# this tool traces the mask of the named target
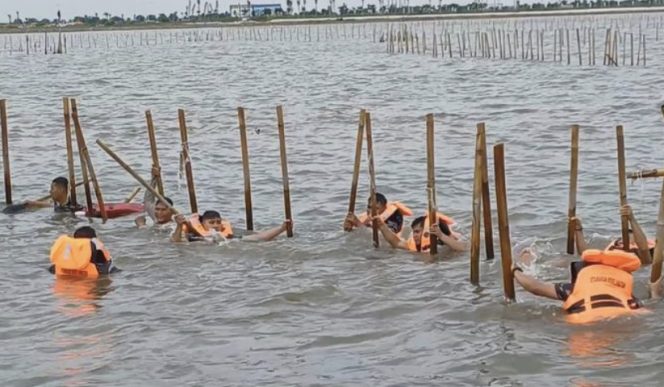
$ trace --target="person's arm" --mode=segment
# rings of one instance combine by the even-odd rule
[[[578,254],[581,255],[587,248],[587,244],[584,236],[582,224],[580,218],[576,217],[572,217],[570,220],[574,222],[575,232],[575,242]]]
[[[175,217],[176,227],[172,235],[171,236],[171,241],[174,242],[182,242],[186,239],[183,236],[183,227],[186,222],[186,220],[184,216],[180,214],[176,216]]]
[[[255,234],[244,236],[242,239],[245,241],[268,241],[272,240],[287,230],[289,223],[292,224],[292,220],[285,220],[280,226],[267,230],[255,233]]]
[[[352,231],[354,227],[355,228],[363,226],[363,225],[354,213],[350,212],[349,212],[346,217],[344,221],[344,231]]]
[[[467,251],[468,247],[467,243],[463,241],[455,239],[454,237],[445,235],[437,224],[435,224],[430,227],[430,233],[432,233],[441,241],[447,246],[456,251],[461,251],[459,252]]]
[[[408,250],[407,242],[402,240],[399,236],[392,231],[379,215],[373,218],[377,222],[379,231],[380,231],[385,239],[390,245],[393,248]]]
[[[24,204],[26,209],[32,209],[45,208],[52,207],[53,203],[49,201],[26,201]]]
[[[518,266],[514,266],[512,269],[514,279],[527,291],[535,295],[552,299],[559,300],[554,284],[537,280],[537,279],[524,273]]]
[[[620,209],[620,214],[628,216],[630,222],[635,243],[637,244],[639,257],[643,263],[648,263],[652,262],[652,257],[649,250],[647,237],[638,223],[636,219],[630,206],[626,205]],[[623,244],[625,243],[623,240]]]

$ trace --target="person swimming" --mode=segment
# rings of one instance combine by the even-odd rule
[[[216,242],[235,238],[236,236],[233,231],[231,223],[221,217],[220,213],[216,211],[208,210],[201,215],[195,214],[187,218],[181,214],[175,216],[176,228],[171,237],[172,242],[182,242],[186,241],[193,242],[201,241]],[[248,235],[243,236],[242,239],[246,241],[268,241],[273,239],[287,230],[292,221],[287,219],[282,225],[263,231]]]
[[[107,275],[119,271],[113,264],[112,257],[101,241],[97,238],[96,231],[91,227],[85,226],[76,230],[72,237],[65,235],[60,236],[54,243],[50,252],[50,260],[52,264],[49,269],[50,273],[60,276],[71,276],[85,278],[97,278],[102,275]]]

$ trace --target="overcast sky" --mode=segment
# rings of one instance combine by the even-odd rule
[[[0,0],[0,20],[6,23],[8,14],[13,14],[12,18],[16,18],[16,11],[20,12],[21,18],[28,17],[53,19],[57,17],[57,9],[61,10],[63,18],[70,19],[75,16],[90,15],[97,13],[101,16],[105,11],[115,15],[124,14],[127,18],[139,13],[143,15],[176,12],[183,12],[187,6],[188,0],[62,0]],[[220,11],[228,11],[230,3],[237,4],[238,0],[219,0]],[[336,0],[337,7],[345,2],[349,6],[356,6],[361,4],[361,0]],[[286,0],[253,0],[254,3],[281,3],[284,9]],[[460,4],[467,4],[471,0],[445,0],[444,4],[454,2]],[[410,0],[411,5],[429,3],[429,0]],[[318,9],[328,6],[328,0],[319,0]],[[313,8],[315,0],[307,0],[307,8]],[[365,4],[378,4],[378,0],[365,0]],[[433,5],[437,5],[439,0],[431,0]],[[511,5],[512,0],[503,0],[503,3],[509,2]],[[215,0],[207,0],[214,6]],[[201,0],[202,7],[206,0]],[[296,0],[293,0],[293,5],[296,6]],[[492,4],[494,0],[487,1]],[[247,0],[242,0],[243,4]]]

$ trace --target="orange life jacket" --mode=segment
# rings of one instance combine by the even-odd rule
[[[639,268],[641,264],[639,259],[634,254],[616,250],[610,251],[604,251],[591,249],[585,251],[582,255],[583,262],[589,265],[580,270],[573,288],[572,292],[564,303],[563,308],[568,314],[567,322],[582,324],[633,313],[634,309],[638,309],[638,303],[632,295],[633,287],[633,278],[631,273]]]
[[[56,240],[51,249],[50,255],[50,259],[55,268],[55,274],[87,278],[96,278],[100,276],[96,266],[92,261],[92,255],[95,249],[103,252],[107,262],[111,260],[110,254],[99,240],[95,239],[74,238],[66,235],[62,235]]]
[[[429,251],[430,247],[430,243],[429,232],[430,224],[427,213],[425,218],[421,240],[420,245],[420,249],[418,249],[413,236],[411,235],[407,241],[407,246],[410,251],[418,252],[425,252]],[[441,221],[449,226],[454,225],[456,222],[450,217],[438,211],[436,214],[439,221]]]
[[[413,212],[408,207],[401,203],[397,201],[392,201],[387,203],[386,208],[380,215],[380,216],[383,221],[387,221],[397,210],[400,211],[403,216],[412,216]],[[370,218],[370,211],[361,214],[358,218],[362,223],[366,223]],[[398,231],[397,235],[401,235],[401,230]]]
[[[192,232],[204,238],[210,238],[214,236],[217,232],[216,230],[206,230],[200,221],[200,217],[198,214],[194,214],[188,218],[189,223],[193,228]],[[229,238],[233,236],[233,232],[231,224],[226,220],[222,218],[222,229],[220,233],[222,235],[226,238]],[[183,225],[183,232],[186,234],[190,232],[187,225]]]

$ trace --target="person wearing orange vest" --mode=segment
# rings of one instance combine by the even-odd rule
[[[102,275],[107,275],[119,271],[113,264],[111,255],[104,246],[101,241],[97,239],[96,232],[92,227],[84,226],[75,231],[73,237],[66,235],[62,235],[56,240],[51,249],[50,258],[52,264],[48,271],[59,276],[70,276],[84,278],[97,278]]]
[[[201,215],[195,214],[187,219],[184,215],[178,215],[174,218],[177,225],[171,239],[174,242],[180,242],[187,241],[192,242],[201,241],[216,242],[234,238],[236,237],[231,226],[230,222],[222,218],[219,212],[208,210]],[[292,222],[291,220],[287,220],[281,225],[274,228],[241,237],[245,241],[269,241],[286,231]]]
[[[651,263],[655,245],[655,241],[649,240],[637,221],[630,206],[625,204],[620,210],[620,215],[628,217],[630,226],[630,251],[636,255],[640,259],[642,264],[647,264]],[[578,252],[581,253],[588,248],[584,235],[581,219],[576,216],[570,219],[575,225],[575,239]],[[621,237],[607,245],[606,250],[623,250],[623,243]]]
[[[428,252],[430,248],[430,242],[429,235],[433,234],[437,236],[438,244],[449,247],[452,251],[467,251],[467,243],[460,240],[457,235],[450,228],[450,224],[455,223],[452,219],[438,212],[438,223],[431,226],[429,224],[428,216],[422,216],[415,219],[411,225],[411,237],[407,240],[403,240],[387,226],[380,216],[376,217],[380,230],[384,237],[393,248],[397,248],[415,252]]]
[[[552,283],[540,281],[533,277],[524,273],[520,266],[514,262],[512,269],[514,279],[527,291],[535,295],[552,299],[563,301],[563,309],[566,313],[567,321],[573,323],[589,323],[610,318],[631,314],[642,307],[641,302],[633,296],[634,279],[631,273],[640,268],[641,262],[635,254],[617,250],[610,251],[604,250],[588,249],[583,252],[581,261],[571,262],[571,281],[564,283]],[[661,283],[651,287],[651,291],[654,297],[661,296]],[[532,254],[529,249],[525,249],[521,254],[520,260],[532,260]]]
[[[404,216],[413,216],[412,212],[408,207],[397,201],[392,202],[388,202],[386,197],[380,193],[376,193],[377,209],[377,213],[390,230],[396,234],[400,234],[403,228]],[[370,215],[371,209],[371,198],[369,198],[366,212],[357,217],[354,213],[348,213],[344,222],[344,231],[351,231],[355,228],[366,227],[371,227],[371,219]]]

